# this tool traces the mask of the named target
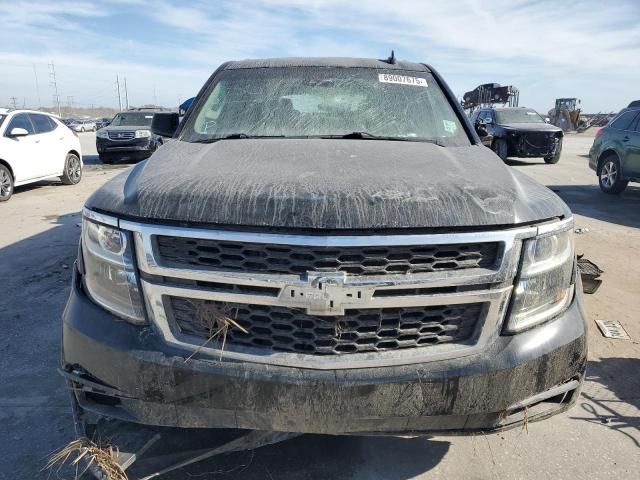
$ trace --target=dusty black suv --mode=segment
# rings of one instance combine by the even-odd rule
[[[152,133],[150,128],[155,113],[167,110],[152,108],[136,108],[116,114],[109,125],[99,129],[96,133],[96,146],[100,160],[104,163],[139,161],[150,157],[163,142],[163,138]]]
[[[293,58],[227,62],[212,75],[179,125],[178,114],[156,114],[152,130],[174,138],[148,159],[103,185],[85,204],[79,256],[63,321],[62,372],[69,382],[76,410],[143,424],[186,427],[226,427],[287,432],[406,434],[443,431],[460,433],[495,430],[544,418],[567,409],[577,399],[586,363],[585,317],[581,307],[581,287],[575,264],[572,213],[557,195],[509,166],[481,143],[449,88],[434,69],[424,64],[390,60]]]
[[[521,107],[511,107],[499,108],[489,107],[475,110],[471,116],[471,121],[476,131],[485,145],[489,147],[504,161],[509,157],[519,157],[523,158],[542,157],[547,164],[556,164],[560,159],[564,133],[560,128],[546,122],[535,110]]]

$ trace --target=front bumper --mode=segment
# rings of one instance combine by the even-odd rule
[[[594,145],[595,146],[592,146],[589,152],[589,165],[590,169],[591,169],[597,173],[599,173],[598,170],[598,159],[600,155],[599,149]]]
[[[527,132],[516,132],[507,134],[508,154],[512,156],[524,158],[545,157],[553,156],[558,148],[562,138],[552,134],[543,135],[535,132],[533,136]]]
[[[154,152],[157,147],[157,143],[153,137],[147,137],[143,138],[122,141],[118,140],[113,140],[102,138],[96,138],[96,147],[97,151],[100,155],[121,158],[134,158],[139,159],[148,158]]]
[[[379,434],[462,433],[497,430],[544,418],[565,410],[576,401],[586,365],[586,324],[578,295],[564,314],[544,325],[514,336],[502,336],[482,353],[449,360],[402,366],[340,370],[316,370],[213,359],[185,359],[191,352],[167,346],[152,327],[137,327],[119,320],[89,300],[76,277],[63,318],[63,374],[70,380],[81,408],[106,416],[149,425],[214,428],[238,428],[307,433],[375,433]]]

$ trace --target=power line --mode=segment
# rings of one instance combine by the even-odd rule
[[[122,104],[121,97],[119,79],[117,75],[116,78],[116,82],[118,98],[119,108],[120,113],[122,110]]]
[[[35,80],[37,94],[38,102],[38,106],[39,108],[42,107],[42,103],[40,95],[39,85],[36,67],[35,63],[33,63],[33,67]]]
[[[125,98],[126,110],[129,110],[128,91],[127,88],[127,81],[125,76],[124,79],[124,86]]]
[[[59,97],[56,78],[55,67],[53,60],[49,65],[50,71],[49,76],[50,74],[50,84],[54,89],[54,104],[57,108],[58,116],[62,116],[60,101],[60,97]]]

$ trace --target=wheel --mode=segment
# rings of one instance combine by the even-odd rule
[[[560,138],[554,154],[546,157],[544,159],[545,163],[550,164],[557,164],[560,159],[561,154],[563,145],[563,141],[562,138]]]
[[[492,149],[504,162],[507,158],[508,152],[508,148],[506,140],[502,139],[495,139],[492,145]]]
[[[621,173],[620,162],[617,155],[609,155],[604,159],[598,175],[599,177],[599,184],[602,191],[609,194],[619,194],[628,186],[628,180],[623,180]]]
[[[12,175],[8,168],[4,165],[0,164],[0,202],[9,200],[13,193],[14,185],[14,180]]]
[[[82,166],[79,158],[75,154],[69,153],[66,158],[65,162],[64,171],[63,175],[60,177],[63,184],[68,185],[74,185],[80,182],[82,175]]]

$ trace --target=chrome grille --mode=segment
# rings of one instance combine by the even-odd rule
[[[110,130],[109,129],[108,134],[109,139],[114,140],[130,140],[135,138],[135,131],[126,131],[114,130]]]
[[[423,307],[347,310],[342,316],[326,316],[308,315],[302,311],[283,307],[222,302],[174,297],[169,297],[173,320],[181,333],[195,336],[201,339],[210,339],[220,328],[219,322],[229,318],[246,330],[246,334],[231,323],[224,337],[219,334],[212,340],[220,344],[224,341],[226,346],[243,345],[271,351],[292,352],[317,355],[333,355],[385,351],[410,348],[422,348],[449,343],[463,343],[472,340],[483,311],[483,304],[477,303]]]
[[[156,238],[161,261],[171,265],[198,266],[227,270],[292,274],[303,274],[309,271],[322,272],[345,272],[352,275],[374,275],[407,274],[486,267],[491,267],[495,264],[499,251],[499,242],[482,243],[401,246],[333,247],[305,246],[273,244],[229,242],[214,240],[160,236]]]
[[[498,336],[511,296],[523,240],[560,227],[570,220],[504,230],[435,234],[312,235],[277,233],[259,233],[151,224],[114,219],[86,210],[84,215],[132,232],[141,284],[149,318],[165,342],[183,351],[217,359],[292,367],[333,370],[410,364],[475,354],[482,351]],[[288,263],[294,253],[359,251],[388,260],[393,253],[407,252],[415,256],[421,248],[429,249],[430,266],[418,272],[404,266],[402,271],[350,272],[333,265],[306,264],[312,269],[297,273],[288,264],[284,271],[274,271],[268,263],[263,270],[247,264],[247,259],[228,259],[234,267],[187,261],[182,254],[168,255],[169,251],[183,252],[177,246],[215,246],[221,244],[240,245],[235,250],[248,249],[266,253],[270,247],[282,248]],[[231,327],[224,349],[220,343],[207,342],[211,319],[198,314],[203,308],[211,312],[211,305],[224,312],[235,307],[239,323],[250,332],[248,337]],[[473,253],[466,258],[455,258],[463,268],[433,266],[450,246],[456,246],[456,255]],[[405,265],[413,265],[409,259],[393,258]]]

